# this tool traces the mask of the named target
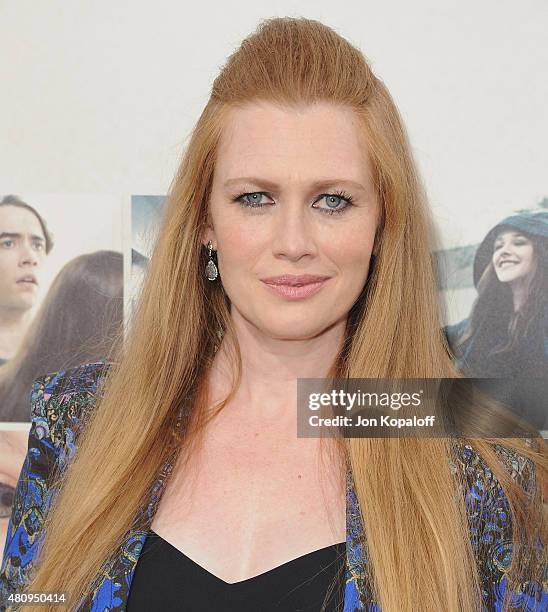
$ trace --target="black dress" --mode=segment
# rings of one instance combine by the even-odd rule
[[[138,560],[132,581],[126,608],[126,612],[168,612],[173,611],[196,612],[321,612],[343,611],[346,543],[343,542],[311,552],[249,579],[233,583],[228,583],[207,571],[153,531],[150,530]]]

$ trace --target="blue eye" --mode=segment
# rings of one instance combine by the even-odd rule
[[[263,192],[249,192],[247,193],[243,193],[236,197],[235,197],[233,201],[236,201],[247,207],[261,207],[265,205],[260,203],[261,195],[267,195]],[[246,199],[248,196],[252,196],[254,199],[250,200]]]
[[[327,214],[331,214],[335,213],[339,214],[345,211],[353,202],[353,197],[343,191],[338,191],[338,192],[326,194],[322,194],[318,201],[326,197],[328,204],[328,208],[314,207],[323,212]],[[335,205],[339,205],[341,201],[346,204],[342,207],[336,208],[331,206],[331,202],[335,201]]]
[[[313,204],[327,197],[329,203],[327,208],[323,207],[313,206],[313,208],[327,214],[339,214],[345,211],[353,203],[353,197],[343,191],[338,192],[322,194]],[[250,208],[261,208],[270,205],[261,203],[262,196],[269,196],[264,192],[244,192],[233,198],[233,202],[238,202],[245,207]],[[345,205],[340,207],[341,200]],[[329,205],[334,202],[335,206]]]

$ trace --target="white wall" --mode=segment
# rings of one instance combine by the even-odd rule
[[[545,38],[548,10],[546,0],[494,0],[447,2],[438,0],[325,2],[235,1],[228,3],[190,3],[177,0],[0,0],[0,193],[24,193],[157,194],[166,192],[185,140],[207,97],[211,82],[227,56],[262,18],[277,15],[301,15],[322,20],[359,46],[371,60],[378,75],[387,83],[406,121],[435,210],[445,232],[446,244],[479,242],[488,227],[512,209],[533,206],[547,194],[548,78],[548,46]]]

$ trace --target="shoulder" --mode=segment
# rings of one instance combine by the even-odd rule
[[[534,463],[522,455],[515,449],[501,443],[493,444],[493,449],[500,465],[507,471],[514,481],[522,486],[527,492],[531,492],[535,482],[535,472]],[[454,451],[454,458],[466,480],[472,483],[479,479],[498,484],[492,470],[480,453],[469,444],[463,442],[456,445]]]
[[[31,428],[30,433],[55,455],[61,468],[71,459],[75,451],[75,441],[88,415],[95,406],[97,394],[111,366],[103,361],[82,365],[39,377],[34,381],[31,393]]]
[[[30,570],[39,550],[43,523],[56,491],[55,480],[73,456],[76,449],[76,439],[87,412],[93,408],[97,392],[110,367],[107,363],[100,362],[83,365],[42,376],[34,381],[31,396],[31,407],[32,421],[28,439],[28,449],[16,487],[0,571],[0,600],[5,599],[9,593],[19,592],[28,580]]]
[[[111,366],[105,362],[95,362],[74,367],[56,372],[43,375],[33,382],[31,394],[31,412],[33,417],[42,416],[47,416],[46,406],[51,399],[66,399],[71,396],[85,394],[94,394],[103,380]]]
[[[448,342],[452,345],[457,342],[459,338],[468,326],[469,321],[468,317],[459,322],[444,327],[444,332]]]
[[[516,546],[512,521],[512,512],[509,501],[502,486],[491,468],[477,451],[466,443],[456,449],[453,469],[461,472],[464,479],[464,497],[469,527],[469,535],[476,559],[485,603],[489,609],[498,609],[502,605],[510,578],[511,568]],[[535,464],[513,448],[500,444],[494,444],[493,449],[500,465],[529,498],[533,496],[536,486]],[[528,609],[535,609],[527,607],[541,601],[548,606],[548,590],[543,582],[516,575],[512,579],[511,599]],[[538,540],[535,546],[525,543],[520,544],[520,565],[525,561],[527,566],[543,554],[544,542]]]
[[[493,519],[496,515],[496,534],[502,538],[510,538],[510,524],[509,503],[503,488],[492,469],[479,452],[470,445],[464,443],[456,446],[451,466],[453,471],[459,471],[465,484],[464,497],[470,520],[485,523],[487,527],[494,527]],[[535,470],[534,463],[512,448],[501,444],[494,444],[493,448],[499,464],[508,473],[512,480],[522,488],[526,494],[532,495],[536,485]]]
[[[58,450],[66,443],[71,451],[71,445],[87,414],[95,405],[97,394],[111,366],[103,361],[82,365],[54,373],[41,376],[34,381],[31,392],[31,434]]]
[[[480,578],[483,602],[488,610],[500,610],[504,599],[513,554],[513,538],[509,502],[491,467],[474,447],[464,441],[455,444],[449,463],[449,470],[453,475],[460,476],[457,480],[465,505],[470,539]],[[363,537],[363,525],[351,471],[347,471],[347,587],[345,596],[358,609],[364,609],[371,596],[367,584],[365,567],[367,554]],[[515,482],[522,486],[526,493],[531,493],[535,485],[535,473],[534,464],[514,449],[501,444],[494,444],[493,449],[499,462]],[[525,579],[520,582],[518,577],[518,587],[511,591],[513,601],[523,605],[524,610],[535,609],[534,602],[542,602],[543,609],[548,609],[548,591],[542,583],[535,583]],[[542,553],[542,541],[539,550],[531,551],[531,555]]]

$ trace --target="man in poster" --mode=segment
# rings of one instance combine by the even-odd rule
[[[16,352],[32,318],[32,309],[36,303],[39,291],[42,266],[45,258],[53,246],[52,238],[43,219],[34,208],[17,197],[9,195],[0,200],[0,366],[10,359]]]

